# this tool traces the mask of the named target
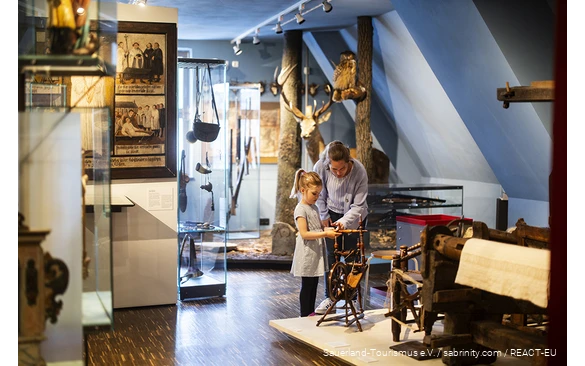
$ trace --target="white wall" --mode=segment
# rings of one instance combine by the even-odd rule
[[[112,180],[111,196],[126,196],[135,203],[134,207],[124,208],[121,213],[112,213],[114,308],[175,303],[177,287],[177,255],[178,251],[177,230],[177,179],[164,179]],[[178,23],[178,9],[148,6],[142,7],[124,4],[117,4],[118,21],[130,21],[172,23]],[[172,206],[161,209],[152,205],[148,195],[154,193],[173,194]],[[175,91],[167,91],[169,97],[175,97]]]
[[[83,242],[82,237],[81,212],[82,205],[81,180],[81,157],[79,153],[81,144],[81,116],[77,113],[53,113],[32,112],[19,114],[19,192],[20,196],[18,210],[25,216],[25,224],[32,230],[51,230],[41,245],[44,252],[65,263],[69,272],[68,284],[65,292],[54,297],[56,302],[62,301],[62,307],[54,325],[47,320],[44,335],[48,338],[41,343],[41,353],[47,362],[73,361],[82,359],[83,344],[82,327],[82,280],[81,263]]]

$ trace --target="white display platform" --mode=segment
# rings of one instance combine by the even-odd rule
[[[372,363],[379,365],[417,365],[421,366],[443,365],[441,358],[418,361],[391,349],[388,347],[401,343],[411,341],[422,341],[424,332],[415,332],[403,326],[400,338],[402,342],[392,342],[391,319],[384,316],[388,311],[387,309],[377,309],[375,310],[366,310],[360,322],[363,332],[359,331],[355,323],[346,328],[344,321],[336,322],[324,322],[317,326],[316,325],[321,315],[275,320],[270,320],[269,325],[293,338],[323,351],[323,354],[338,358],[355,365],[366,365]],[[530,365],[530,363],[513,357],[499,357],[493,365]],[[442,333],[443,327],[441,322],[436,322],[432,333]],[[339,309],[337,314],[342,314]]]
[[[104,306],[112,304],[110,291],[102,291],[98,293],[96,292],[83,292],[82,297],[82,322],[83,326],[108,326],[112,325],[112,321],[108,315],[112,313],[111,305],[109,309],[105,309]],[[103,298],[103,301],[99,298]]]

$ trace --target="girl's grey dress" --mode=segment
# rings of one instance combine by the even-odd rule
[[[314,240],[304,240],[298,232],[297,234],[291,270],[291,273],[296,277],[316,277],[323,276],[325,271],[324,254],[325,247],[323,238]],[[295,224],[298,230],[297,218],[302,216],[306,218],[309,231],[322,232],[320,217],[316,205],[310,205],[298,203],[294,212]]]

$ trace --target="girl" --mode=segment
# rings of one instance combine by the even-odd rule
[[[322,187],[322,180],[316,172],[306,172],[300,168],[296,173],[290,198],[301,198],[294,211],[295,223],[298,231],[292,263],[291,272],[295,277],[301,277],[300,302],[300,313],[302,318],[311,315],[314,309],[319,278],[324,275],[325,268],[324,261],[324,238],[333,239],[342,234],[332,229],[324,231],[315,203],[319,197]]]

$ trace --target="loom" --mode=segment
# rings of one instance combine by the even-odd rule
[[[419,324],[425,332],[424,344],[433,348],[443,348],[442,362],[449,365],[460,365],[487,364],[495,362],[498,355],[493,350],[500,351],[502,356],[513,356],[529,361],[533,365],[546,365],[549,354],[552,350],[547,350],[546,321],[550,253],[548,249],[549,229],[529,226],[521,218],[516,225],[516,230],[511,233],[487,228],[486,224],[478,221],[474,222],[472,237],[457,237],[451,228],[444,226],[425,227],[421,235],[422,262],[421,266],[422,284],[420,291],[423,313]],[[523,285],[517,283],[525,274],[537,277],[536,283],[531,283],[524,288],[526,296],[517,298],[479,289],[494,283],[500,283],[506,292],[506,287],[519,288],[521,294]],[[514,254],[491,262],[487,259],[465,264],[473,244],[478,246],[487,257],[512,250]],[[478,285],[466,286],[461,284],[462,270],[465,265],[473,271],[481,267],[485,278],[480,280]],[[444,329],[442,334],[431,334],[433,325],[439,315],[444,316]],[[503,268],[510,272],[504,278],[498,271]],[[540,262],[544,268],[532,267],[535,262]],[[543,284],[544,289],[539,294],[537,287]],[[488,275],[499,276],[493,282]],[[493,270],[486,271],[482,266],[490,266]],[[541,298],[525,298],[528,296],[537,296]]]

